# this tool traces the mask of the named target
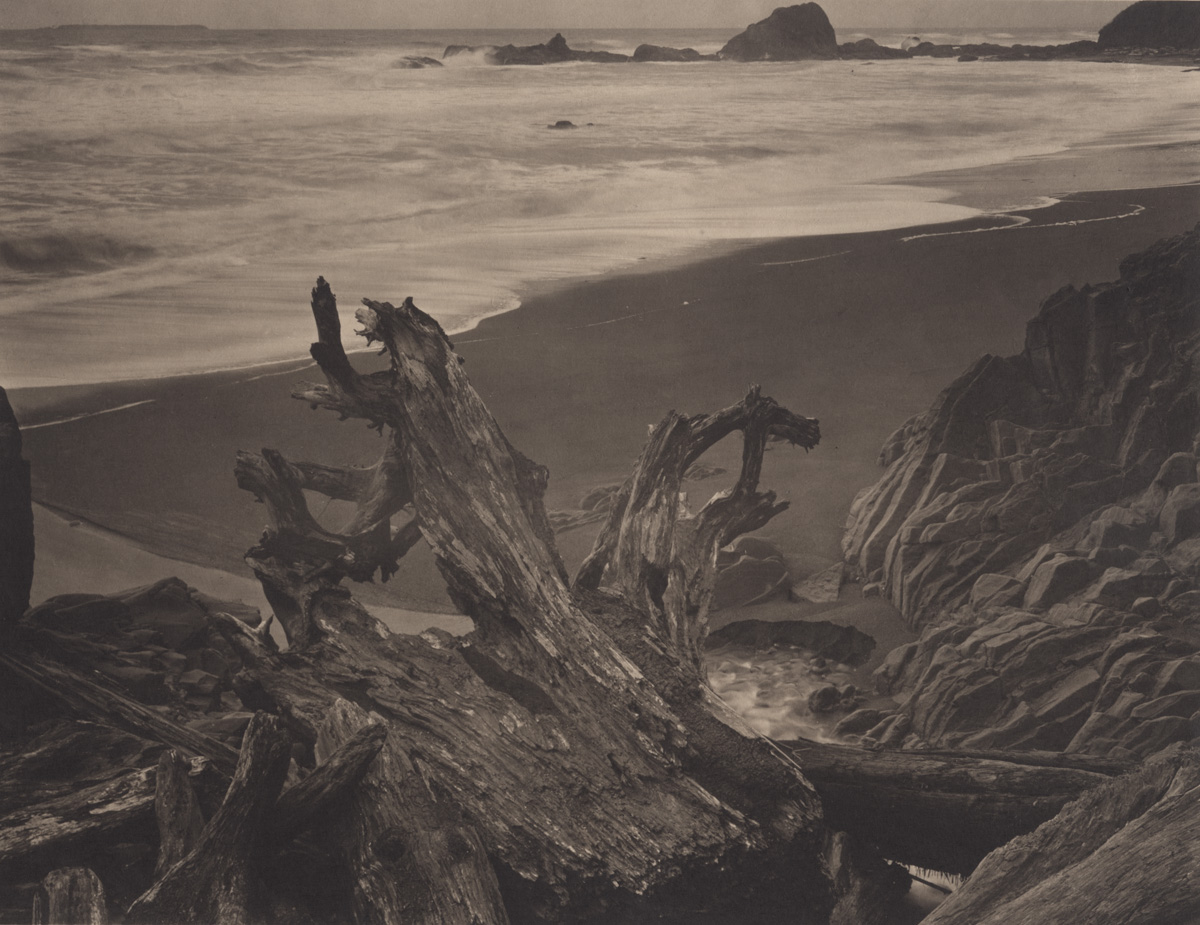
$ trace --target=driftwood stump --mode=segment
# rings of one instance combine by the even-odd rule
[[[22,789],[54,735],[22,757],[0,760],[0,865],[28,865],[70,846],[157,824],[159,851],[154,880],[126,912],[127,921],[478,923],[600,921],[890,923],[910,878],[890,860],[967,870],[988,852],[1048,819],[1081,793],[1094,792],[1123,766],[1038,755],[877,753],[814,743],[774,743],[752,733],[706,686],[702,663],[719,549],[787,507],[759,485],[765,444],[773,439],[810,449],[820,440],[817,422],[785,410],[754,387],[742,401],[711,415],[668,414],[656,427],[573,584],[562,565],[542,501],[549,474],[510,445],[474,390],[441,327],[412,304],[364,303],[357,316],[368,342],[380,342],[390,364],[381,373],[358,374],[343,349],[335,298],[319,279],[311,301],[319,338],[311,350],[328,382],[302,388],[295,397],[381,431],[380,461],[363,470],[291,461],[276,451],[238,454],[236,480],[265,504],[272,524],[247,557],[290,644],[281,652],[268,629],[215,611],[208,622],[241,661],[233,686],[246,709],[257,711],[237,751],[72,662],[63,636],[21,623],[0,658],[0,677],[90,728],[86,735],[137,757],[75,787]],[[342,582],[391,578],[399,558],[421,540],[431,546],[452,598],[476,628],[464,638],[431,629],[418,636],[392,634],[355,601]],[[1117,821],[1079,842],[1075,867],[1033,862],[1017,847],[1028,884],[987,859],[978,888],[946,907],[939,921],[967,923],[1000,906],[1025,909],[1023,894],[1069,875],[1085,887],[1107,869],[1100,850]],[[684,474],[708,448],[735,431],[743,435],[743,465],[734,485],[692,513],[679,495]],[[82,920],[102,921],[103,891],[92,872],[80,867],[48,877],[36,896],[40,921],[68,900]],[[1163,815],[1174,831],[1189,832],[1188,804],[1161,781],[1191,779],[1196,761],[1188,757],[1153,779],[1126,816],[1146,827]],[[310,514],[305,491],[353,503],[356,513],[342,531],[327,530]],[[1054,827],[1071,809],[1037,831],[1054,845],[1070,839]]]
[[[570,587],[542,503],[548,473],[511,446],[471,386],[458,356],[436,322],[411,304],[364,303],[357,316],[368,342],[381,342],[390,368],[365,376],[354,371],[342,345],[335,300],[325,280],[319,280],[311,301],[319,337],[312,350],[328,384],[303,388],[295,397],[380,429],[383,443],[379,464],[360,471],[289,461],[277,453],[239,454],[237,480],[266,504],[272,525],[248,556],[291,643],[285,656],[245,632],[232,633],[258,694],[301,740],[315,744],[332,704],[352,688],[354,702],[389,724],[392,781],[376,780],[381,799],[412,808],[413,779],[429,801],[421,811],[448,831],[442,838],[408,839],[408,849],[427,853],[424,869],[445,869],[446,844],[479,842],[493,866],[509,913],[552,920],[688,897],[698,906],[744,906],[747,884],[774,883],[767,902],[822,921],[834,901],[818,849],[824,837],[817,797],[792,760],[741,725],[707,695],[698,666],[719,547],[784,509],[756,486],[766,439],[773,435],[807,448],[817,444],[818,426],[752,391],[743,402],[715,415],[670,416],[658,427],[575,591]],[[395,561],[421,537],[432,546],[453,601],[475,622],[475,631],[460,640],[435,631],[418,637],[389,635],[340,585],[344,578],[390,577]],[[679,509],[678,486],[686,469],[706,448],[736,429],[745,432],[745,463],[737,484],[692,517]],[[304,500],[305,489],[354,502],[357,512],[345,530],[335,533],[317,525]],[[489,872],[480,870],[474,888],[460,881],[463,894],[490,895]]]

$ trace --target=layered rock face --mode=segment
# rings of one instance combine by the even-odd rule
[[[1188,49],[1200,48],[1200,3],[1193,0],[1140,0],[1119,13],[1112,21],[1101,29],[1098,36],[1099,46],[1103,49],[1142,47]]]
[[[891,599],[922,639],[892,653],[876,675],[881,693],[910,693],[900,710],[868,734],[891,743],[1060,749],[1118,756],[1151,754],[1172,741],[1190,739],[1200,727],[1200,485],[1196,479],[1200,416],[1200,234],[1200,228],[1124,260],[1119,281],[1051,295],[1028,326],[1024,353],[1010,358],[983,357],[929,408],[892,435],[881,454],[884,477],[854,500],[842,546],[849,567]]]
[[[778,8],[766,19],[751,25],[743,32],[729,41],[718,54],[719,58],[740,61],[822,59],[830,59],[838,56],[838,47],[834,30],[825,13],[817,3],[810,3]]]

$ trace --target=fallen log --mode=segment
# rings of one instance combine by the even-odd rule
[[[143,738],[164,743],[193,755],[206,757],[217,770],[228,776],[232,773],[237,761],[237,752],[222,742],[174,721],[167,716],[138,702],[98,673],[80,670],[53,660],[44,654],[26,650],[18,656],[0,652],[0,672],[56,704],[69,715],[83,719],[108,723]],[[30,640],[40,640],[40,633],[22,633],[27,646]]]
[[[779,743],[795,757],[820,795],[828,824],[878,848],[879,852],[892,860],[956,874],[969,874],[988,853],[1052,818],[1067,804],[1131,767],[1127,764],[1081,756],[1060,756],[1052,754],[991,753],[977,754],[936,751],[870,750],[848,746],[799,740]]]

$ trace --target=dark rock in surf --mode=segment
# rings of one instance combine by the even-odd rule
[[[502,46],[472,46],[452,45],[447,47],[443,55],[443,59],[458,55],[483,52],[489,64],[500,65],[541,65],[570,62],[623,63],[632,60],[627,55],[605,52],[584,51],[571,49],[560,32],[546,43],[529,46],[517,46],[510,44]]]
[[[397,60],[393,64],[393,68],[400,69],[422,69],[428,67],[443,67],[442,61],[426,56],[407,56]]]
[[[641,44],[634,50],[633,61],[641,63],[648,62],[663,62],[680,63],[707,60],[716,60],[717,55],[704,55],[692,48],[677,48],[647,44]]]
[[[905,50],[880,45],[871,38],[865,38],[856,42],[841,44],[838,49],[838,57],[843,59],[860,60],[882,60],[908,58],[912,56]]]
[[[766,19],[751,25],[743,32],[729,41],[718,54],[718,58],[739,61],[776,61],[814,59],[831,59],[839,56],[835,32],[825,13],[817,3],[810,3],[778,8]]]
[[[1121,48],[1188,49],[1200,48],[1200,3],[1193,0],[1140,0],[1122,11],[1099,31],[1099,47],[1105,50]]]

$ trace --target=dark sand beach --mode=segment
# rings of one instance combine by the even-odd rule
[[[837,559],[842,525],[853,494],[877,478],[876,455],[884,439],[981,354],[1018,352],[1026,323],[1044,298],[1062,286],[1112,279],[1123,256],[1194,225],[1200,213],[1200,185],[1074,194],[1047,208],[926,228],[779,240],[670,269],[574,281],[528,297],[522,306],[454,339],[472,380],[516,447],[551,469],[548,507],[569,510],[589,488],[622,480],[641,447],[648,426],[672,408],[688,413],[713,410],[738,400],[752,382],[787,406],[821,420],[822,442],[811,454],[785,448],[770,453],[763,482],[793,504],[767,531],[794,562],[817,564]],[[288,396],[295,382],[315,377],[311,363],[299,361],[247,370],[150,381],[16,391],[10,397],[23,424],[37,499],[55,509],[103,526],[162,556],[246,574],[240,557],[263,529],[263,510],[235,486],[231,470],[236,450],[275,447],[292,458],[369,465],[379,452],[379,438],[360,424],[312,412]],[[366,599],[433,611],[449,607],[426,555],[415,554],[389,586],[369,592]],[[361,296],[398,301],[407,295],[434,313],[400,278],[393,292],[359,292],[353,279],[330,279],[340,299],[348,346],[351,312]],[[589,547],[595,528],[580,528],[559,536],[568,564],[576,564]],[[308,289],[322,268],[314,265],[310,279],[296,280],[296,325],[309,327]],[[736,468],[736,446],[717,446],[708,463]],[[723,480],[715,478],[693,486],[700,504]],[[38,568],[68,568],[45,552]]]

